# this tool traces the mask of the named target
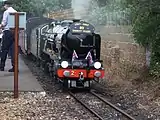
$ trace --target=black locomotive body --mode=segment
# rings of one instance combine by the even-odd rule
[[[47,18],[42,21],[43,22],[32,27],[32,29],[28,29],[26,40],[25,40],[27,44],[27,53],[30,53],[34,55],[37,59],[39,63],[43,66],[44,70],[45,71],[51,75],[56,81],[62,82],[65,87],[70,88],[90,88],[90,83],[94,80],[98,80],[104,77],[104,70],[102,62],[100,59],[100,51],[101,39],[100,35],[95,33],[95,28],[90,24],[86,22],[79,20],[62,20],[64,21],[52,20]],[[31,24],[31,22],[27,24]]]

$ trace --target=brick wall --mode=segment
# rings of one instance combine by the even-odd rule
[[[141,47],[137,44],[126,42],[110,41],[102,40],[101,49],[101,57],[104,63],[105,71],[106,72],[105,76],[107,80],[112,80],[117,78],[119,79],[126,80],[133,79],[141,74],[141,70],[144,68],[145,64],[145,52],[144,48]]]
[[[128,26],[114,26],[108,25],[106,26],[96,26],[97,30],[101,35],[102,36],[101,53],[101,57],[104,63],[105,70],[106,74],[105,78],[108,80],[118,79],[127,80],[132,79],[132,78],[141,74],[141,71],[145,65],[145,50],[137,44],[133,43],[133,36],[130,31],[132,27]],[[68,10],[53,13],[48,15],[48,17],[58,19],[62,19],[66,18],[67,19],[74,18],[74,13],[72,9],[68,9]]]
[[[74,18],[74,14],[73,9],[66,9],[68,10],[64,10],[57,12],[52,12],[47,14],[49,15],[46,15],[50,18],[57,19],[65,19],[63,18],[67,19],[71,19]]]

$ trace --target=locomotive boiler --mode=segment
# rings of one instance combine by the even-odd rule
[[[104,77],[104,70],[102,61],[100,58],[100,53],[101,39],[100,35],[95,33],[95,28],[89,23],[84,21],[78,20],[52,20],[52,22],[48,22],[44,24],[41,24],[33,28],[31,34],[30,46],[34,46],[35,47],[30,47],[30,52],[36,56],[37,60],[44,70],[45,72],[50,73],[50,74],[56,81],[60,82],[66,87],[70,89],[73,88],[90,88],[91,82],[94,80],[98,81]]]

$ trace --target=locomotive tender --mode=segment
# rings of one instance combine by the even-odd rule
[[[31,18],[27,20],[27,26],[25,38],[23,43],[24,43],[22,50],[26,52],[28,55],[32,54],[37,59],[37,63],[43,67],[45,72],[49,73],[56,81],[62,82],[63,86],[69,88],[69,89],[74,88],[90,88],[91,82],[94,80],[101,80],[104,76],[104,70],[102,62],[100,59],[100,51],[101,39],[100,35],[95,33],[95,28],[90,24],[84,21],[78,20],[53,20],[53,19],[34,17],[36,18]]]

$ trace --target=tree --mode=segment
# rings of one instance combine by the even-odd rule
[[[71,6],[71,0],[8,0],[11,1],[13,3],[13,7],[18,11],[28,12],[27,13],[27,15],[36,16],[42,16],[46,13],[50,12],[51,11],[56,11],[61,9],[70,8]]]
[[[160,76],[160,11],[160,1],[158,0],[137,0],[128,0],[126,6],[131,9],[131,13],[133,17],[132,21],[133,23],[133,32],[135,40],[140,44],[146,48],[148,48],[149,47],[151,51],[151,63],[150,70],[151,74],[153,74],[157,76]]]
[[[14,10],[15,9],[18,11],[22,11],[27,13],[27,15],[33,14],[31,15],[33,15],[35,11],[34,12],[34,7],[31,1],[29,0],[10,0],[11,2],[12,3],[13,3]]]

